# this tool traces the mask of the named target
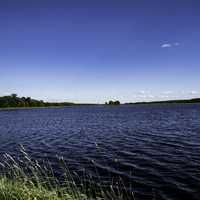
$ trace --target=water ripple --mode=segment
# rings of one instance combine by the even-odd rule
[[[74,107],[59,109],[47,109],[4,111],[0,111],[0,159],[5,152],[11,153],[14,156],[19,156],[19,145],[22,144],[33,158],[40,160],[47,159],[51,161],[54,168],[59,174],[59,170],[57,157],[62,156],[68,164],[70,169],[80,174],[89,173],[94,177],[94,180],[99,181],[106,187],[114,180],[120,177],[124,182],[128,190],[133,190],[136,199],[183,200],[200,200],[200,105],[182,105],[160,106],[152,105],[154,106],[130,106],[108,107],[99,106],[95,107]]]

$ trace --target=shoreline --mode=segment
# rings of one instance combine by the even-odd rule
[[[162,102],[157,103],[153,103],[149,102],[151,103],[129,103],[117,105],[113,105],[97,104],[77,104],[66,106],[53,106],[35,107],[4,107],[0,108],[0,111],[18,110],[24,110],[39,109],[43,109],[56,108],[60,109],[61,108],[78,107],[83,106],[95,106],[112,107],[119,107],[136,106],[160,106],[177,105],[192,105],[192,104],[196,105],[200,105],[200,102],[187,102],[170,103],[164,102],[166,103],[160,103]]]
[[[70,107],[72,106],[51,106],[47,107],[8,107],[0,108],[0,111],[15,110],[22,110],[35,109],[39,109],[54,108],[59,108]]]
[[[73,107],[88,106],[101,106],[104,104],[100,105],[102,104],[73,104],[75,105],[63,106],[50,106],[34,107],[4,107],[0,108],[0,111],[16,110],[22,110],[37,109],[42,109],[57,108],[64,108]]]

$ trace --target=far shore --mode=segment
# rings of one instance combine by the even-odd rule
[[[144,103],[140,102],[142,103],[127,103],[118,105],[114,105],[96,104],[77,104],[66,106],[55,106],[37,107],[8,107],[0,108],[0,111],[18,110],[23,110],[40,109],[54,109],[69,108],[73,107],[88,106],[97,106],[114,107],[118,107],[137,106],[157,106],[155,105],[159,106],[176,105],[188,105],[195,104],[193,105],[200,104],[200,102],[175,102],[177,103],[163,102],[154,103],[152,102]]]
[[[13,110],[17,110],[32,109],[38,109],[53,108],[58,108],[71,107],[69,106],[51,106],[47,107],[8,107],[0,108],[0,111]]]
[[[37,106],[31,107],[32,106],[28,107],[0,107],[0,111],[13,110],[22,110],[37,109],[42,109],[57,108],[66,108],[73,107],[88,106],[104,106],[104,104],[72,104],[74,105],[60,106],[43,106],[39,107],[41,106]]]
[[[122,106],[133,105],[164,105],[189,104],[193,104],[200,103],[200,98],[187,99],[173,100],[158,101],[144,102],[136,102],[122,103],[118,100],[113,101],[113,100],[106,101],[105,104],[89,103],[83,103],[63,102],[46,102],[42,100],[37,100],[30,97],[20,97],[16,94],[11,94],[10,96],[6,96],[0,97],[0,110],[8,110],[29,109],[33,109],[54,108],[59,108],[83,106],[107,106],[114,107],[122,105]]]

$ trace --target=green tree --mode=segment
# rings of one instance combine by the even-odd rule
[[[17,98],[17,94],[14,93],[12,94],[11,95],[12,98]]]

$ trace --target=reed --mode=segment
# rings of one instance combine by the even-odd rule
[[[104,189],[100,184],[98,187],[94,186],[92,179],[90,179],[88,184],[88,178],[87,181],[87,185],[85,180],[81,180],[78,182],[82,184],[77,185],[72,175],[63,159],[59,159],[60,165],[62,169],[63,173],[64,181],[59,181],[56,177],[50,163],[48,161],[41,164],[36,160],[31,159],[22,146],[21,148],[22,158],[16,160],[8,154],[4,154],[4,161],[0,163],[1,168],[0,185],[0,199],[3,200],[115,200],[134,199],[133,194],[124,193],[120,188],[123,187],[123,184],[111,185],[108,190]]]

